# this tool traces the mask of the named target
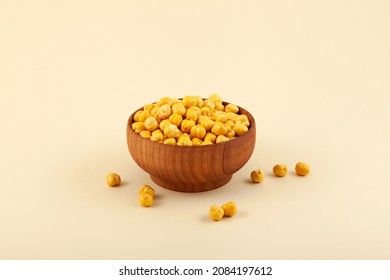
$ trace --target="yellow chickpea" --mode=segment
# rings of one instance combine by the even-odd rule
[[[132,125],[132,129],[138,134],[144,130],[145,130],[145,127],[144,122],[134,122]]]
[[[176,113],[173,113],[169,118],[169,120],[171,123],[177,125],[175,126],[179,126],[182,121],[183,117],[182,119],[182,116]],[[160,124],[161,126],[161,123]]]
[[[210,141],[211,143],[215,143],[217,138],[218,137],[214,134],[210,132],[206,133],[206,134],[203,140],[206,141]]]
[[[160,99],[157,103],[157,104],[161,106],[161,105],[165,105],[165,104],[169,106],[172,106],[174,104],[174,100],[173,102],[172,98],[168,97],[164,97]]]
[[[244,134],[248,131],[248,127],[245,125],[241,123],[239,123],[234,125],[233,129],[238,136],[240,136]]]
[[[295,167],[295,168],[297,175],[301,176],[305,176],[310,173],[310,169],[309,165],[303,162],[298,162]]]
[[[156,118],[158,117],[157,113],[160,108],[160,105],[155,105],[150,112],[150,114]]]
[[[210,100],[215,103],[218,102],[222,103],[220,102],[222,102],[222,98],[218,95],[214,93],[209,96],[209,100]]]
[[[198,124],[199,124],[205,127],[206,131],[210,131],[214,124],[214,121],[212,120],[207,116],[201,115],[198,120]]]
[[[221,111],[216,111],[215,114],[215,121],[225,123],[228,119],[228,117],[226,113]]]
[[[204,107],[203,106],[203,102],[204,102],[202,98],[203,97],[198,96],[194,96],[195,101],[196,99],[196,105],[194,105],[200,108]]]
[[[229,127],[232,128],[233,128],[235,124],[234,121],[228,119],[224,124]]]
[[[265,175],[263,171],[259,169],[255,169],[257,170],[253,170],[250,175],[252,182],[256,183],[260,183],[263,182]]]
[[[193,143],[189,136],[182,136],[184,137],[180,137],[177,142],[177,145],[180,146],[193,146]]]
[[[144,107],[144,111],[148,111],[150,114],[155,105],[153,104],[146,104]]]
[[[210,145],[215,144],[209,140],[205,140],[201,143],[202,147],[204,145]]]
[[[242,114],[238,116],[237,116],[235,120],[235,122],[236,124],[241,123],[248,127],[250,126],[250,124],[249,120],[247,116],[243,114]]]
[[[228,127],[228,132],[226,133],[226,137],[230,138],[228,139],[233,139],[235,137],[236,133],[230,126],[226,126]]]
[[[237,212],[237,207],[235,203],[233,202],[228,202],[221,206],[224,212],[224,216],[226,217],[230,217],[234,216]]]
[[[170,119],[164,119],[166,120],[162,120],[159,124],[159,128],[163,131],[166,126],[170,124],[173,124],[168,120]]]
[[[150,140],[156,142],[162,142],[164,140],[164,136],[162,131],[160,130],[157,130],[153,131],[151,135]]]
[[[147,193],[143,194],[140,194],[139,197],[138,202],[139,200],[140,205],[144,207],[148,207],[152,205],[154,200],[152,195]]]
[[[164,129],[164,135],[169,138],[178,138],[181,133],[177,126],[173,124],[168,124]]]
[[[144,125],[147,130],[152,131],[156,130],[159,125],[157,119],[155,117],[151,116],[149,117],[145,120]]]
[[[214,205],[212,205],[209,210],[209,216],[212,220],[217,221],[221,220],[224,215],[224,211],[221,207]]]
[[[197,105],[197,101],[195,97],[194,99],[194,96],[185,96],[182,101],[183,105],[187,108],[189,108],[193,106],[196,106]]]
[[[190,133],[192,128],[196,124],[194,120],[192,120],[184,119],[181,124],[181,129],[183,133]]]
[[[204,126],[197,124],[199,125],[196,125],[191,128],[191,132],[190,132],[192,137],[194,137],[198,138],[203,139],[206,134],[206,130]]]
[[[197,138],[193,138],[192,140],[193,146],[200,146],[203,142],[201,139]]]
[[[164,140],[163,143],[165,144],[172,145],[176,145],[176,139],[174,138],[168,138]]]
[[[227,141],[231,140],[231,139],[223,135],[219,135],[216,139],[216,143],[226,142]]]
[[[187,109],[186,115],[186,119],[188,120],[192,120],[196,122],[198,118],[200,115],[200,113],[198,111],[195,107],[191,107]]]
[[[144,111],[137,111],[134,115],[133,119],[135,123],[136,122],[139,122],[139,115]]]
[[[229,120],[234,122],[235,122],[235,121],[239,115],[235,113],[231,112],[227,112],[228,122]]]
[[[153,196],[154,198],[156,194],[156,193],[154,189],[151,186],[147,185],[142,185],[140,189],[139,190],[139,195],[145,194],[149,194]]]
[[[144,130],[140,132],[140,136],[144,138],[149,139],[151,138],[151,132],[147,130]]]
[[[229,103],[231,104],[226,105],[225,108],[225,112],[238,113],[239,111],[238,105],[237,107],[235,104]]]
[[[280,177],[284,177],[287,173],[288,172],[288,168],[287,165],[283,164],[278,164],[273,167],[273,172],[276,176]]]
[[[212,110],[215,109],[215,103],[209,99],[206,99],[203,103],[203,107],[207,107]]]
[[[150,116],[151,116],[150,112],[148,111],[141,111],[141,112],[138,117],[139,121],[143,122]]]
[[[183,116],[186,114],[186,109],[183,103],[176,103],[172,105],[172,112],[180,115]]]
[[[215,109],[219,111],[224,111],[224,104],[223,106],[222,102],[215,102]]]
[[[169,117],[171,114],[172,113],[171,108],[168,104],[164,104],[162,105],[161,105],[157,112],[157,114],[158,118],[162,120],[165,119],[169,118]]]
[[[206,116],[210,117],[212,114],[211,109],[208,107],[202,107],[201,110],[201,114],[202,116]]]
[[[121,179],[119,175],[115,173],[109,173],[106,177],[106,183],[110,186],[112,187],[120,185],[121,181]]]
[[[211,130],[212,133],[218,136],[219,135],[226,135],[228,131],[228,128],[221,122],[215,122]]]

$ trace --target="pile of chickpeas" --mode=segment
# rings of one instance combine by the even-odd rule
[[[136,112],[133,118],[132,129],[142,137],[157,142],[165,144],[183,146],[195,146],[208,145],[228,141],[244,134],[248,131],[250,124],[248,117],[244,114],[240,114],[238,106],[230,103],[224,106],[221,97],[216,94],[211,94],[208,99],[203,100],[200,96],[186,96],[182,99],[166,97],[162,98],[157,102],[152,104],[146,104],[143,109]]]

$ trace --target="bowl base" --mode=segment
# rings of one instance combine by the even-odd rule
[[[171,190],[181,192],[200,192],[212,190],[223,186],[228,183],[231,179],[233,175],[227,175],[221,178],[220,180],[212,182],[208,182],[203,184],[191,184],[179,182],[175,183],[173,183],[170,181],[165,180],[159,177],[152,175],[150,175],[150,179],[151,178],[153,182],[162,187]]]

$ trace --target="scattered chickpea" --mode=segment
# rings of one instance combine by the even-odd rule
[[[106,181],[108,185],[112,187],[120,185],[121,181],[121,179],[119,175],[115,173],[109,173],[106,177]]]
[[[226,217],[230,217],[234,216],[237,212],[237,207],[235,203],[233,202],[228,202],[221,206],[224,212],[224,216]]]
[[[263,171],[259,169],[255,169],[257,170],[253,170],[250,175],[252,182],[256,183],[260,183],[263,182],[265,175]]]
[[[303,162],[298,162],[295,167],[296,173],[300,176],[305,176],[310,173],[310,169],[309,165]]]
[[[278,164],[273,167],[273,172],[276,176],[280,177],[284,177],[287,173],[288,172],[288,168],[287,165],[283,164]]]
[[[148,207],[152,205],[154,200],[153,196],[151,194],[147,193],[143,194],[140,194],[139,197],[138,202],[139,200],[140,205],[144,207]]]
[[[221,207],[214,205],[212,205],[209,210],[209,215],[212,220],[217,221],[221,220],[224,215],[224,211]]]
[[[153,196],[154,198],[156,194],[156,193],[154,189],[151,186],[147,185],[142,185],[140,189],[139,190],[139,195],[145,194],[149,194]]]

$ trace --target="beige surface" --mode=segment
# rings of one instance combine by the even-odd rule
[[[1,133],[0,259],[356,259],[390,259],[390,181],[389,177],[390,61],[390,5],[388,1],[181,1],[125,1],[2,1],[0,5],[0,124]],[[213,92],[250,110],[258,123],[258,138],[254,154],[246,166],[237,173],[229,184],[215,191],[193,194],[174,193],[154,185],[149,178],[131,159],[126,147],[125,130],[127,118],[136,109],[163,96],[180,97],[189,93],[207,96]],[[311,165],[313,173],[304,178],[296,176],[291,172],[283,179],[270,175],[274,163],[285,162],[293,171],[296,161],[305,161]],[[232,200],[238,204],[239,212],[235,217],[216,223],[209,220],[207,213],[210,205],[223,203]],[[144,183],[151,183],[159,193],[153,208],[140,208],[137,203],[137,189]],[[125,182],[118,189],[105,186],[105,174],[117,171]],[[264,183],[255,186],[248,182],[250,170],[262,168],[267,174]]]

